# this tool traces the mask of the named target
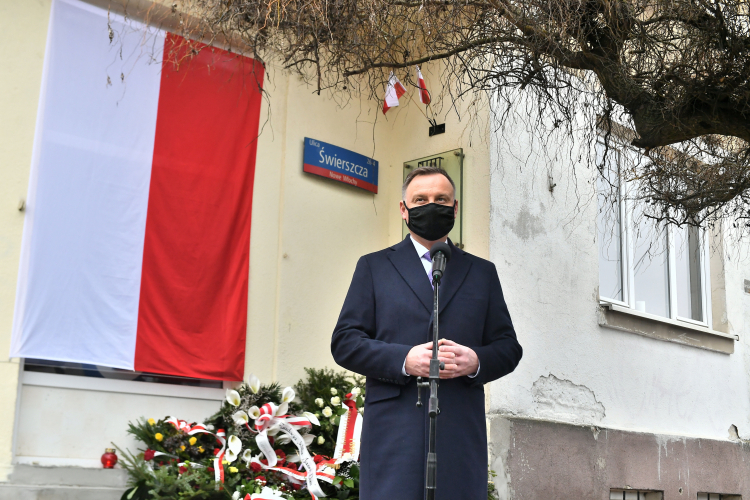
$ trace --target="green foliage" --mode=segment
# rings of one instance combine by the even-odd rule
[[[142,458],[139,458],[128,451],[116,447],[120,461],[120,465],[128,471],[130,476],[130,483],[129,487],[122,495],[121,500],[147,500],[151,498],[148,492],[149,488],[147,484],[148,472],[148,467],[146,462]]]
[[[213,434],[201,433],[190,436],[166,421],[166,417],[160,420],[144,419],[129,423],[128,432],[147,448],[134,453],[119,449],[120,463],[129,473],[129,486],[120,500],[230,500],[233,493],[239,492],[242,499],[247,494],[259,493],[263,485],[282,491],[288,500],[307,500],[311,497],[305,489],[296,490],[286,475],[272,471],[262,471],[239,458],[231,463],[223,463],[224,482],[217,491],[214,468],[214,450],[221,447]],[[357,387],[361,392],[356,400],[358,409],[364,406],[364,377],[326,369],[319,370],[307,368],[305,377],[294,386],[296,398],[290,403],[288,414],[300,415],[306,411],[315,414],[321,424],[310,430],[316,437],[307,448],[317,461],[328,459],[333,456],[341,416],[347,411],[334,398],[343,399]],[[225,400],[219,410],[204,422],[209,430],[225,429],[228,438],[233,435],[241,439],[243,452],[248,449],[254,457],[262,456],[255,440],[256,434],[245,425],[236,423],[232,417],[240,410],[247,412],[253,406],[259,407],[268,402],[278,404],[282,397],[282,390],[278,383],[263,385],[255,392],[246,382],[236,389],[240,397],[240,405],[234,406]],[[359,500],[359,470],[358,462],[342,462],[337,470],[333,485],[320,481],[320,486],[329,498],[340,500]],[[279,465],[297,467],[296,463],[286,462],[287,457],[291,457],[298,452],[292,443],[279,444],[278,436],[269,438],[279,458]],[[488,486],[488,500],[498,500],[494,485],[490,482]],[[325,417],[326,407],[332,412],[330,417]],[[152,458],[153,452],[163,453]],[[319,445],[318,437],[324,438]]]
[[[128,432],[141,442],[147,445],[146,449],[168,454],[181,461],[197,461],[207,458],[213,457],[213,451],[216,445],[216,441],[214,437],[208,434],[197,434],[193,436],[189,436],[176,428],[171,424],[166,422],[167,416],[157,421],[140,419],[134,423],[130,421]]]
[[[241,438],[249,438],[251,433],[244,434],[243,429],[247,432],[247,429],[241,426],[235,425],[232,416],[236,412],[241,409],[247,411],[250,407],[255,406],[260,407],[267,403],[272,403],[279,404],[282,397],[282,390],[279,384],[275,382],[269,385],[262,385],[256,394],[247,383],[242,383],[239,387],[235,389],[240,395],[241,401],[240,405],[236,407],[231,405],[225,401],[219,411],[207,419],[205,423],[209,425],[213,425],[215,429],[225,429],[229,435],[234,434]],[[234,432],[230,432],[233,428]]]
[[[493,481],[497,474],[492,470],[488,470],[488,495],[487,500],[499,500],[498,493]]]
[[[332,457],[334,452],[337,437],[340,418],[346,411],[340,404],[332,405],[332,398],[337,397],[341,400],[357,386],[362,392],[357,399],[357,408],[364,408],[364,377],[326,369],[305,368],[306,377],[298,382],[294,387],[296,398],[292,410],[296,409],[309,411],[317,417],[321,425],[315,428],[316,435],[324,439],[323,443],[319,444],[317,438],[308,448],[311,454]],[[328,407],[332,412],[332,417],[325,417],[323,411]],[[333,388],[336,394],[331,393]]]
[[[353,462],[348,462],[350,463],[342,464],[342,468],[338,470],[333,482],[333,485],[338,487],[339,489],[332,494],[331,497],[341,500],[355,500],[359,498],[359,467],[357,463]]]
[[[290,499],[310,499],[307,490],[296,490],[286,475],[272,471],[263,471],[240,459],[221,465],[224,469],[224,482],[217,491],[214,470],[214,452],[222,446],[212,434],[200,433],[190,436],[166,421],[166,417],[160,420],[144,419],[129,423],[128,432],[147,447],[135,454],[120,450],[122,466],[129,471],[129,486],[121,500],[227,500],[237,491],[242,499],[246,494],[259,493],[264,485],[281,491]],[[342,399],[355,387],[362,388],[365,379],[329,370],[306,369],[307,377],[294,386],[296,397],[289,405],[288,414],[300,415],[307,410],[316,415],[321,425],[313,427],[314,441],[307,449],[319,461],[333,456],[340,417],[344,413],[330,400],[335,397]],[[239,411],[250,412],[251,407],[281,402],[283,391],[279,384],[261,385],[255,392],[249,384],[243,383],[236,390],[241,401],[237,407],[225,400],[217,412],[203,422],[212,433],[224,428],[228,437],[234,435],[241,439],[243,452],[247,449],[253,457],[263,457],[255,441],[256,434],[247,425],[235,422],[233,416]],[[345,463],[343,468],[337,471],[339,484],[333,486],[321,481],[320,485],[328,497],[346,500],[359,498],[358,486],[359,468]],[[269,439],[276,451],[280,466],[296,468],[296,463],[285,461],[298,452],[292,443],[280,443],[278,435]],[[328,419],[322,414],[325,406],[335,413]],[[364,403],[362,396],[356,399],[361,408]],[[323,443],[318,444],[318,437],[323,437]],[[153,451],[165,454],[153,456]],[[324,402],[322,407],[315,401]]]

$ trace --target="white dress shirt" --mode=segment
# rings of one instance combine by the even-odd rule
[[[432,284],[432,263],[428,249],[422,245],[410,236],[409,238],[413,244],[427,275],[428,278]],[[406,360],[405,359],[402,368],[402,375],[409,376],[405,369],[405,364]],[[477,371],[472,375],[468,375],[469,378],[473,378],[477,376],[479,372],[480,367],[479,365]],[[448,239],[447,239],[442,241],[444,242]]]

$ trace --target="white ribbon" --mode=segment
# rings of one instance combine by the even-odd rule
[[[284,414],[288,403],[284,403],[279,407],[272,403],[266,403],[259,409],[251,408],[251,417],[256,420],[255,426],[258,431],[256,442],[260,450],[267,459],[269,468],[277,465],[277,457],[268,439],[268,431],[278,429],[287,435],[298,450],[302,465],[307,473],[304,478],[309,492],[315,497],[326,497],[318,483],[316,473],[316,465],[308,451],[304,439],[294,427],[312,427],[309,419],[302,417],[289,417]]]
[[[305,478],[308,491],[312,494],[318,497],[324,497],[326,496],[318,484],[316,473],[316,465],[309,453],[302,437],[289,423],[282,421],[277,425],[281,430],[290,436],[291,440],[297,448],[301,459],[301,462],[307,473]]]

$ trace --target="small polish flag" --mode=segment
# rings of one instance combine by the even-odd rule
[[[418,66],[416,66],[418,79],[420,100],[423,104],[427,105],[431,102],[431,98],[429,92],[426,88],[426,85],[422,74]]]
[[[383,108],[384,115],[391,107],[399,106],[399,100],[406,92],[405,88],[394,74],[391,72],[388,85],[385,96]]]

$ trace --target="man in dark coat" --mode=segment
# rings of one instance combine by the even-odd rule
[[[444,170],[434,167],[420,167],[409,174],[403,185],[401,211],[411,234],[395,246],[359,258],[332,340],[332,353],[338,365],[367,377],[365,410],[361,444],[360,500],[419,500],[424,497],[425,475],[429,422],[426,404],[417,408],[416,376],[428,377],[431,353],[433,294],[430,269],[429,249],[438,241],[446,241],[458,209],[453,182]],[[488,472],[484,385],[513,371],[522,355],[504,299],[496,269],[492,263],[462,251],[449,242],[452,253],[440,285],[440,358],[445,364],[438,392],[441,412],[437,418],[437,500],[486,500]],[[427,403],[430,390],[424,390],[422,398]]]

